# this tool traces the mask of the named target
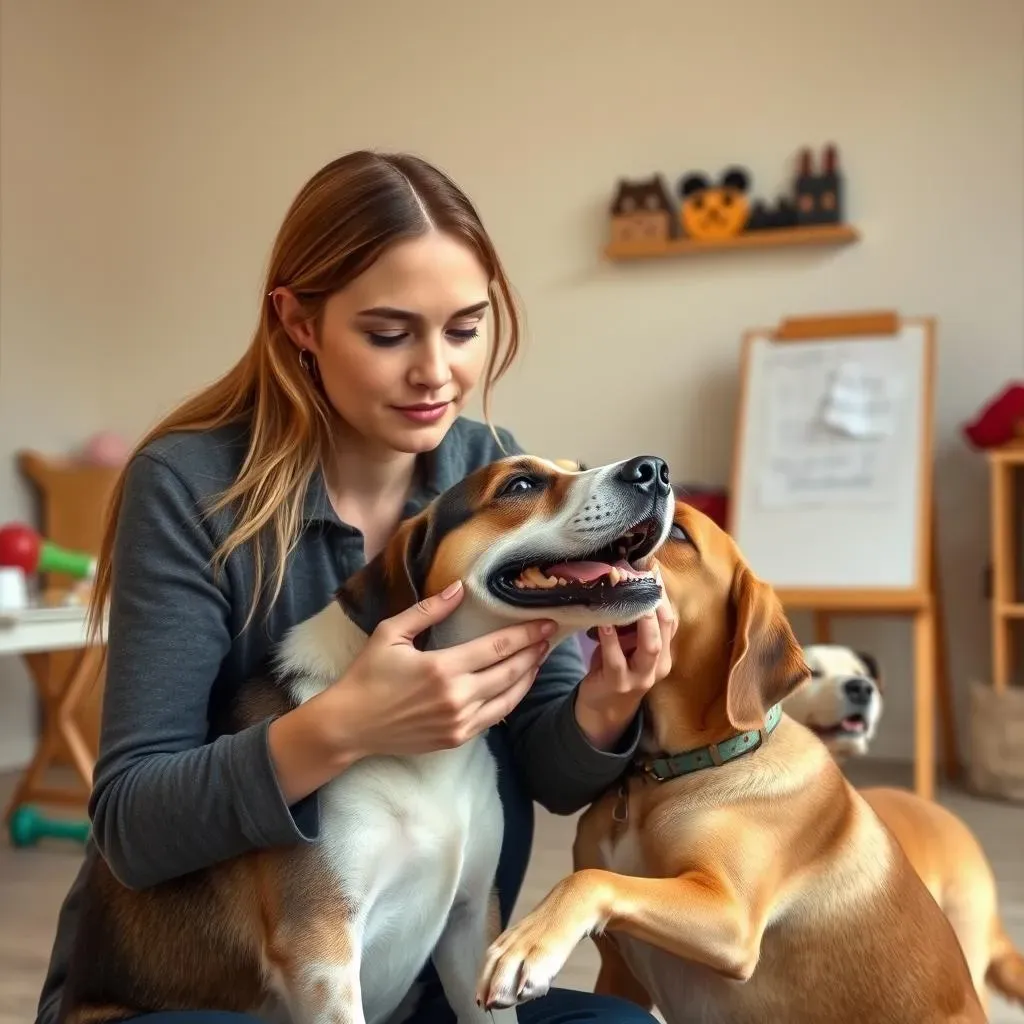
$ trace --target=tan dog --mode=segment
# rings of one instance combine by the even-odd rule
[[[983,1007],[988,1007],[987,984],[1007,999],[1024,1005],[1024,959],[1005,932],[999,913],[995,878],[981,845],[963,821],[947,809],[904,789],[872,786],[859,791],[897,839],[914,868],[949,919],[960,942]],[[804,647],[804,656],[811,670],[811,681],[784,702],[785,713],[817,733],[838,763],[846,757],[866,754],[882,712],[884,686],[876,660],[842,645],[818,644]]]
[[[679,502],[669,538],[657,554],[665,586],[678,615],[672,671],[646,698],[646,759],[636,773],[581,815],[574,852],[575,872],[559,883],[538,907],[491,945],[477,995],[488,1006],[505,1006],[543,994],[581,937],[594,935],[603,959],[597,991],[627,996],[644,1006],[656,1005],[671,1024],[693,1020],[739,1024],[980,1022],[985,1020],[953,930],[898,846],[813,734],[781,713],[778,704],[808,677],[802,653],[773,590],[753,575],[732,540],[704,515]]]

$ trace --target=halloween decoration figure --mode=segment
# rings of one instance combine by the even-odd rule
[[[654,174],[650,178],[635,180],[620,179],[611,210],[611,244],[665,244],[672,237],[675,218],[675,211],[668,188],[660,175]]]
[[[718,185],[712,185],[704,174],[698,172],[685,175],[679,185],[681,223],[686,236],[698,240],[720,240],[735,237],[744,230],[749,216],[750,206],[747,192],[749,185],[749,175],[742,168],[732,167],[724,172]]]
[[[834,144],[824,148],[821,173],[815,174],[813,168],[813,158],[810,150],[806,148],[801,151],[794,189],[797,223],[803,225],[837,224],[842,222],[842,184],[838,168],[838,154]]]
[[[795,206],[791,198],[787,196],[779,196],[774,207],[762,200],[758,200],[753,204],[746,228],[746,232],[764,231],[783,228],[794,228],[797,224],[797,215]]]

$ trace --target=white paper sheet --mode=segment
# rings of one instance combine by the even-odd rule
[[[766,353],[763,378],[770,393],[764,427],[768,433],[767,457],[760,473],[759,497],[763,505],[776,508],[799,505],[884,504],[893,501],[894,491],[890,469],[900,417],[900,384],[891,355],[886,359],[885,341],[864,343],[864,355],[855,362],[842,358],[837,345],[806,343],[779,346]]]
[[[898,387],[898,381],[885,375],[881,368],[869,368],[858,362],[847,361],[838,366],[831,378],[821,415],[824,423],[835,431],[854,438],[885,437],[894,433]]]

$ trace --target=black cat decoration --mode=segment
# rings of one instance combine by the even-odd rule
[[[807,147],[801,151],[798,171],[794,185],[794,202],[798,225],[838,224],[842,222],[843,211],[841,178],[838,167],[838,154],[835,145],[827,145],[823,152],[820,173],[814,173],[812,153]]]

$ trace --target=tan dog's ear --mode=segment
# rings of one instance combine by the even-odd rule
[[[763,728],[768,709],[791,694],[807,677],[810,671],[780,601],[771,586],[760,580],[745,566],[739,566],[733,579],[731,601],[735,615],[735,630],[727,693],[727,715],[734,728],[743,731]]]

